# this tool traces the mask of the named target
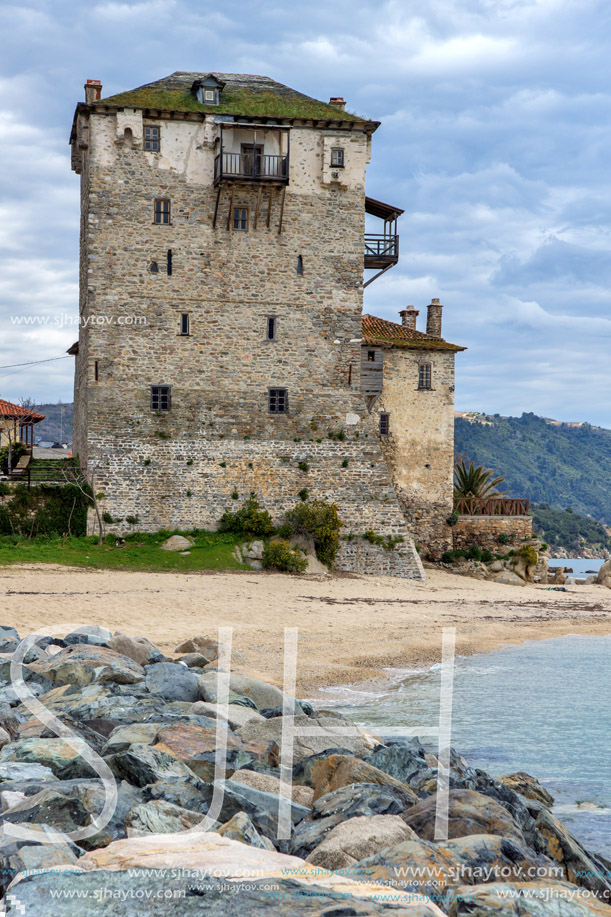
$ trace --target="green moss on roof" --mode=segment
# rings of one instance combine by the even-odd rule
[[[269,80],[270,88],[233,88],[228,85],[222,90],[218,106],[200,103],[188,88],[168,88],[153,85],[145,86],[100,100],[96,105],[118,107],[144,108],[173,111],[195,112],[250,116],[361,122],[366,123],[366,119],[303,95],[274,91],[274,82]]]

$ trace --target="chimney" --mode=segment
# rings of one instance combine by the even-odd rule
[[[85,90],[85,98],[86,104],[91,104],[101,98],[102,85],[101,81],[97,80],[87,79],[84,86]]]
[[[442,323],[442,312],[443,306],[438,299],[433,298],[427,308],[427,324],[426,333],[433,337],[441,339]]]
[[[411,330],[416,330],[417,318],[420,312],[412,305],[408,305],[406,309],[400,311],[399,314],[402,321],[402,325]]]
[[[341,110],[345,110],[346,103],[343,97],[331,97],[329,101],[329,105],[333,106]]]

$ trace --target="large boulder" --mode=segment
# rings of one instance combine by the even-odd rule
[[[414,789],[423,785],[428,780],[436,780],[437,774],[427,763],[422,745],[418,742],[410,745],[396,744],[385,746],[380,744],[365,760],[366,762]]]
[[[316,762],[312,769],[312,775],[314,782],[314,801],[327,794],[344,786],[355,784],[373,784],[394,786],[402,790],[414,803],[418,802],[418,797],[410,787],[374,766],[352,756],[334,754]]]
[[[202,814],[160,799],[137,804],[127,814],[125,821],[128,837],[150,834],[167,834],[187,831],[199,824],[203,818]]]
[[[450,893],[446,912],[449,917],[611,917],[611,908],[594,898],[580,895],[579,890],[568,883],[559,881],[554,882],[538,881],[508,883],[504,882],[475,886],[467,885],[459,887]]]
[[[74,843],[66,842],[55,836],[53,844],[48,842],[49,836],[56,834],[47,825],[41,826],[24,823],[21,827],[40,834],[40,841],[33,838],[27,839],[10,837],[4,833],[2,837],[2,868],[0,872],[0,896],[4,895],[9,884],[19,873],[33,873],[37,871],[45,871],[57,866],[74,867],[78,864],[78,857],[82,852]],[[16,916],[20,911],[14,911]]]
[[[611,559],[607,559],[601,566],[598,572],[596,579],[596,583],[607,587],[611,589]]]
[[[145,637],[141,636],[131,637],[125,634],[119,633],[112,636],[108,641],[108,645],[112,650],[129,658],[142,666],[153,662],[157,662],[165,657],[158,647]]]
[[[223,802],[219,819],[226,820],[241,811],[248,814],[256,828],[260,833],[272,841],[274,845],[278,844],[278,823],[280,799],[277,795],[259,790],[245,784],[228,780],[224,784]],[[293,825],[298,824],[311,813],[309,809],[294,802],[290,802],[290,818]]]
[[[239,769],[231,775],[232,782],[240,783],[268,793],[280,795],[280,778],[273,775],[245,769]],[[291,792],[291,796],[292,800],[300,805],[310,808],[312,804],[314,792],[310,787],[296,785],[292,785]]]
[[[97,774],[82,756],[81,752],[89,747],[87,742],[78,738],[73,739],[73,744],[69,744],[62,738],[25,738],[4,747],[0,752],[0,763],[19,762],[42,765],[52,771],[55,776],[61,779],[96,776]]]
[[[393,847],[405,841],[416,838],[415,833],[407,827],[399,815],[379,815],[377,816],[361,816],[342,822],[329,831],[322,842],[307,855],[307,861],[313,864],[330,870],[345,869],[385,848]]]
[[[273,843],[265,837],[259,834],[250,818],[243,812],[239,812],[228,821],[215,830],[221,836],[252,846],[264,849],[275,850]]]
[[[207,716],[215,720],[220,717],[226,721],[231,729],[238,729],[252,721],[257,722],[264,722],[265,718],[253,708],[239,704],[232,703],[227,705],[227,712],[226,716],[222,709],[218,704],[202,701],[198,701],[190,707],[190,712],[195,715]]]
[[[187,765],[191,771],[203,780],[210,781],[219,776],[216,771],[217,730],[186,723],[179,723],[160,728],[154,748],[171,756]],[[226,735],[227,751],[224,776],[228,776],[237,770],[264,756],[266,752],[266,745],[245,742],[227,729]]]
[[[84,685],[94,682],[102,683],[112,682],[122,685],[129,685],[144,681],[144,668],[131,659],[104,646],[92,646],[85,644],[77,644],[66,647],[45,661],[33,663],[31,667],[57,685]]]
[[[552,807],[554,803],[554,799],[548,791],[539,783],[537,779],[524,772],[518,772],[510,774],[504,775],[498,778],[498,782],[513,790],[517,793],[525,797],[539,801],[548,808]]]
[[[198,684],[198,675],[179,663],[162,662],[145,666],[145,678],[146,686],[151,693],[162,697],[168,700],[187,701],[192,703],[200,699],[200,694]]]
[[[389,785],[359,784],[346,786],[322,797],[313,803],[311,814],[297,825],[293,833],[290,844],[290,852],[298,856],[306,857],[325,840],[331,830],[348,819],[359,817],[370,818],[377,815],[400,815],[413,805],[413,800],[403,789]]]
[[[229,689],[233,694],[244,695],[252,700],[258,709],[272,708],[283,704],[283,693],[279,688],[243,674],[234,673],[230,675],[229,684]],[[203,700],[213,703],[218,703],[218,675],[216,671],[203,673],[199,678],[199,687]]]
[[[414,837],[395,846],[387,848],[372,856],[361,860],[351,874],[363,874],[371,880],[427,895],[445,910],[448,890],[463,884],[475,884],[489,881],[494,882],[501,878],[518,879],[527,874],[554,877],[554,866],[549,859],[536,854],[524,845],[501,837],[489,835],[472,835],[454,840],[435,843]]]
[[[448,838],[456,838],[476,834],[491,834],[514,840],[522,844],[526,843],[523,834],[517,823],[503,806],[495,800],[478,792],[470,790],[450,790],[448,809]],[[405,813],[404,820],[416,833],[421,839],[434,841],[434,834],[437,799],[436,794],[417,803]]]
[[[193,547],[194,539],[179,535],[172,535],[164,542],[159,546],[163,550],[173,552],[181,552],[189,549]]]
[[[295,736],[293,743],[293,762],[296,763],[315,754],[341,746],[353,755],[364,757],[371,752],[368,741],[359,728],[339,715],[325,713],[318,716],[294,716],[294,725],[297,730],[301,727],[317,727],[321,729],[321,734],[312,736]],[[280,756],[283,727],[282,717],[276,717],[263,722],[250,722],[237,731],[244,741],[265,743],[273,747],[269,763],[277,766]],[[350,728],[350,734],[339,734],[335,731],[339,728]]]
[[[152,745],[156,742],[158,733],[161,727],[160,724],[150,723],[136,723],[127,725],[120,725],[114,728],[105,744],[103,751],[104,755],[109,755],[124,752],[133,744],[146,745]]]
[[[114,774],[118,777],[126,780],[134,786],[143,787],[161,780],[172,778],[195,777],[193,771],[183,763],[164,751],[147,745],[141,745],[133,744],[124,752],[109,756],[106,760]]]
[[[174,652],[178,654],[199,653],[206,657],[209,661],[213,661],[217,659],[219,654],[219,645],[217,640],[202,636],[195,636],[188,639],[175,648]]]
[[[224,917],[279,915],[358,915],[362,917],[443,917],[442,911],[428,900],[388,888],[380,892],[380,886],[366,881],[355,881],[308,864],[301,859],[245,844],[215,833],[194,830],[188,833],[144,836],[115,841],[103,850],[90,851],[80,858],[78,867],[84,871],[73,870],[69,876],[71,897],[60,894],[66,887],[66,878],[60,871],[25,877],[12,887],[27,915],[53,913],[60,917],[84,917],[83,901],[86,896],[95,900],[94,889],[107,889],[113,917],[133,917],[142,912],[142,899],[146,899],[146,913],[152,917],[164,917],[175,910],[183,917],[208,913]],[[179,908],[168,902],[168,891],[173,892]],[[194,887],[194,872],[206,878]],[[135,882],[143,896],[134,899]],[[236,893],[227,895],[227,882]],[[273,886],[273,898],[269,897],[270,879]]]
[[[50,767],[35,762],[13,761],[0,763],[0,788],[3,783],[34,780],[43,781],[52,781],[57,779],[53,771]]]

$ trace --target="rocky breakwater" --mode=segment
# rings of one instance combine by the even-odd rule
[[[447,806],[447,839],[436,838],[438,760],[415,739],[381,741],[332,711],[316,709],[241,671],[219,676],[219,646],[205,636],[187,641],[169,659],[147,640],[96,630],[43,639],[26,651],[22,683],[11,682],[11,661],[20,636],[7,626],[0,631],[0,806],[3,903],[8,915],[70,917],[213,914],[217,917],[306,914],[310,917],[365,917],[388,914],[415,917],[542,917],[611,916],[611,864],[585,849],[551,812],[553,800],[534,778],[520,772],[495,780],[452,751]]]

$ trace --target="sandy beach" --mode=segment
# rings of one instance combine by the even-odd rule
[[[322,686],[386,681],[389,668],[427,667],[440,660],[442,627],[456,626],[456,651],[462,655],[491,651],[503,644],[572,634],[611,634],[611,591],[601,586],[567,586],[567,592],[550,591],[542,586],[515,587],[480,581],[429,568],[425,585],[396,578],[353,576],[297,577],[256,572],[186,574],[92,571],[42,565],[0,568],[1,623],[15,626],[22,635],[50,627],[60,634],[83,624],[96,624],[133,635],[144,634],[169,653],[183,640],[196,634],[216,636],[219,626],[233,626],[234,666],[280,684],[282,679],[284,627],[299,627],[298,691],[310,697]]]

